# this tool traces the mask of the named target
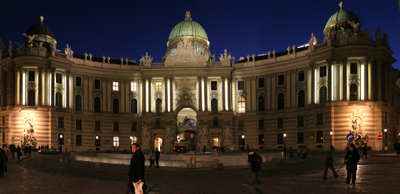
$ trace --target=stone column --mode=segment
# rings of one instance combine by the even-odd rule
[[[88,108],[89,106],[88,110],[92,112],[93,112],[93,100],[94,102],[93,95],[93,77],[90,77],[89,80],[88,89],[89,93],[88,91],[89,94],[88,99],[89,99]],[[72,90],[71,92],[73,92]]]
[[[248,112],[252,110],[251,102],[251,79],[250,77],[246,77],[245,80],[245,88],[246,94],[250,94],[250,95],[246,95],[245,102],[245,112]]]
[[[347,58],[345,58],[341,59],[341,61],[343,66],[342,75],[343,81],[342,83],[343,101],[348,101],[348,82],[347,69],[348,65],[347,64]]]
[[[101,112],[107,112],[107,84],[108,78],[103,78],[101,81],[101,87],[103,91],[102,96],[102,103]]]
[[[334,76],[335,76],[334,82],[335,88],[335,93],[336,91],[335,97],[335,101],[340,101],[341,96],[340,95],[341,92],[340,87],[340,63],[337,62],[339,61],[335,61],[335,68],[334,66],[335,72],[336,72]]]
[[[315,64],[311,64],[311,104],[316,104],[315,93],[316,95],[315,91],[316,93],[315,80],[316,73],[315,71],[316,69]]]
[[[169,77],[170,83],[168,87],[170,88],[170,103],[169,101],[170,105],[170,112],[174,112],[174,103],[173,92],[174,92],[173,88],[173,84],[174,80],[173,77],[170,77],[170,79]]]
[[[222,94],[222,102],[221,100],[222,104],[222,111],[226,111],[225,101],[226,101],[225,97],[227,94],[225,92],[225,77],[221,77],[222,87],[221,86]]]
[[[66,108],[70,108],[70,103],[69,105],[70,99],[69,100],[70,96],[70,80],[69,82],[70,78],[70,71],[66,71],[65,75],[66,77],[66,87],[65,89],[66,93],[66,97],[65,102],[66,100],[65,104],[66,102]]]
[[[231,79],[232,81],[231,77],[227,77],[227,85],[228,87],[227,91],[228,91],[226,95],[228,96],[228,111],[232,111],[232,86]]]
[[[148,108],[149,106],[148,112],[152,112],[152,99],[151,101],[152,97],[152,90],[151,92],[152,86],[151,88],[152,84],[152,79],[150,78],[148,78],[148,88],[147,86],[148,96],[147,100],[148,102]]]
[[[52,107],[56,106],[55,99],[55,86],[56,74],[55,72],[56,68],[51,68],[51,72],[52,76],[50,81],[51,83],[51,95],[50,93],[51,97],[50,97],[51,99],[51,106],[54,106]]]
[[[256,93],[257,89],[257,77],[251,77],[251,110],[253,111],[257,111],[257,97]]]
[[[327,89],[328,101],[329,102],[333,101],[332,96],[332,90],[333,86],[332,79],[332,61],[330,60],[326,60],[327,64],[326,69],[327,67],[327,73],[328,85]]]
[[[208,111],[208,103],[209,99],[208,92],[208,77],[204,77],[204,82],[205,90],[204,88],[205,96],[205,101],[204,99],[205,107],[205,111]]]
[[[232,110],[234,113],[234,115],[236,115],[238,110],[237,109],[237,102],[238,100],[236,96],[237,94],[238,86],[238,82],[237,78],[232,78],[232,89],[233,87],[232,92],[233,90],[232,97]]]
[[[202,101],[203,97],[202,90],[202,78],[200,77],[198,77],[198,111],[203,111],[202,106]]]
[[[37,85],[38,91],[38,102],[37,106],[42,106],[43,104],[43,86],[42,82],[43,84],[42,77],[43,67],[38,67],[38,87]]]
[[[276,83],[277,79],[276,81],[276,75],[278,74],[274,73],[271,76],[271,88],[270,93],[271,99],[270,104],[271,102],[271,109],[276,109],[277,102],[276,99]]]
[[[164,103],[165,109],[164,107],[164,112],[168,112],[168,102],[169,104],[168,97],[168,86],[169,88],[168,83],[168,78],[166,77],[164,77],[164,96],[163,94],[164,98]]]
[[[266,99],[266,110],[272,109],[271,108],[271,92],[272,94],[271,85],[271,74],[267,74],[266,77],[266,92],[267,90]]]
[[[142,93],[141,92],[142,98],[141,97],[142,104],[141,102],[142,106],[142,111],[143,113],[147,112],[146,107],[146,80],[147,80],[146,78],[142,78],[142,85],[141,89]]]
[[[15,92],[14,97],[15,105],[19,105],[20,104],[19,97],[20,96],[19,91],[20,91],[19,89],[21,84],[19,84],[19,79],[20,69],[21,68],[17,67],[15,69]],[[1,55],[1,51],[0,53]]]
[[[297,97],[296,84],[297,80],[296,79],[297,75],[296,77],[297,71],[295,70],[291,70],[291,98],[290,96],[291,100],[291,105],[292,107],[296,107],[296,101]]]
[[[291,94],[292,96],[291,91],[291,71],[289,70],[285,72],[285,80],[286,90],[285,99],[286,101],[284,105],[285,105],[285,108],[287,108],[291,107]]]

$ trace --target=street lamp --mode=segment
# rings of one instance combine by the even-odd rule
[[[25,148],[25,135],[26,133],[25,128],[23,133],[24,135],[24,139],[23,144]]]
[[[385,144],[384,153],[388,152],[387,151],[387,143],[388,145],[387,136],[387,128],[384,129],[385,137]]]
[[[331,139],[331,146],[333,146],[333,131],[331,129],[330,133]]]
[[[284,133],[283,135],[284,139],[283,137],[284,145],[284,160],[286,160],[286,140],[285,142],[286,136],[287,136],[285,132]]]

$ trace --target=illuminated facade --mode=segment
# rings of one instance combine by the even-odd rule
[[[350,132],[361,138],[369,137],[368,146],[375,150],[383,149],[384,141],[377,140],[377,136],[387,128],[388,144],[393,145],[399,131],[399,90],[397,86],[398,70],[391,68],[394,62],[386,34],[376,31],[374,40],[366,30],[360,31],[359,21],[356,14],[341,9],[329,19],[324,30],[324,41],[318,42],[313,33],[308,45],[288,47],[287,51],[248,56],[237,61],[226,51],[215,61],[209,50],[210,43],[203,27],[191,19],[190,13],[186,13],[186,19],[174,27],[169,37],[167,51],[162,63],[154,63],[152,57],[147,54],[141,58],[138,64],[133,60],[75,54],[67,44],[63,53],[56,48],[57,41],[51,29],[42,23],[32,26],[26,33],[25,44],[15,50],[10,46],[10,50],[1,56],[1,131],[5,143],[21,143],[24,131],[31,131],[36,138],[38,145],[63,146],[75,151],[93,150],[97,147],[103,150],[129,150],[130,143],[139,142],[144,150],[159,148],[171,153],[175,141],[190,141],[188,149],[219,147],[235,148],[247,146],[256,149],[282,149],[284,145],[296,148],[305,144],[310,150],[329,149],[331,142],[337,149],[344,150],[347,144],[346,135]]]

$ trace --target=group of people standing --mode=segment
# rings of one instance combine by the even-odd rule
[[[156,166],[158,169],[159,165],[159,159],[161,154],[159,150],[158,149],[157,147],[155,152],[153,149],[149,156],[150,166],[151,167],[155,166],[154,162],[156,162]]]

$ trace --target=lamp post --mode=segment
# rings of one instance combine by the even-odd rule
[[[388,152],[387,151],[387,143],[388,145],[387,136],[387,128],[384,129],[385,137],[385,144],[384,153]]]
[[[284,132],[283,136],[284,146],[284,160],[286,160],[286,139],[285,141],[286,137],[286,133]]]
[[[25,135],[26,133],[25,128],[23,134],[24,134],[24,138],[23,145],[25,149]]]
[[[331,129],[330,133],[331,139],[331,146],[333,146],[333,131]]]
[[[240,137],[242,137],[242,141],[240,142],[243,146],[243,153],[245,150],[245,142],[244,141],[245,135],[241,134],[243,135]]]

